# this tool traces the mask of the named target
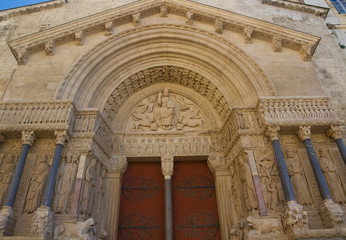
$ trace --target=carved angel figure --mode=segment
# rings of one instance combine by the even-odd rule
[[[10,183],[12,176],[14,172],[15,166],[15,155],[11,154],[7,154],[6,156],[5,154],[5,158],[2,165],[0,169],[0,203],[2,207],[2,205],[4,200],[7,193],[8,187]]]
[[[27,194],[24,208],[24,212],[26,213],[30,213],[34,212],[41,203],[41,199],[46,181],[48,174],[50,166],[48,162],[49,158],[49,157],[46,153],[41,159],[40,163],[38,165],[35,169],[30,180],[29,186]]]

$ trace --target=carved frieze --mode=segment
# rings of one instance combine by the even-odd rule
[[[26,103],[22,102],[8,103],[0,102],[0,130],[4,130],[8,131],[13,130],[24,130],[28,129],[33,130],[68,130],[70,124],[74,117],[74,108],[72,102],[66,102],[58,101],[56,102],[44,102]]]
[[[293,97],[291,98],[262,98],[259,103],[258,110],[262,119],[266,124],[273,125],[293,126],[302,125],[323,125],[338,124],[339,120],[333,108],[329,98],[299,98]]]
[[[179,95],[170,93],[166,87],[164,90],[153,96],[144,99],[135,107],[131,113],[131,118],[128,125],[128,131],[132,131],[136,132],[145,130],[152,131],[168,130],[185,131],[195,131],[204,129],[205,121],[202,116],[202,112],[191,100]]]

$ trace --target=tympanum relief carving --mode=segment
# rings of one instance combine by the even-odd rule
[[[191,131],[203,130],[206,124],[202,115],[202,111],[189,99],[180,95],[171,93],[169,89],[165,88],[157,94],[144,99],[133,109],[127,129],[134,132],[143,131],[166,131],[171,130],[182,131],[180,130]]]

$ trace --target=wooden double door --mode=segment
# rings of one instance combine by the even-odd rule
[[[160,162],[130,162],[126,172],[123,177],[122,184],[119,218],[118,235],[117,240],[165,240],[165,190],[164,192],[165,181],[161,171],[161,166]],[[206,161],[193,161],[189,162],[183,161],[174,163],[174,172],[172,178],[173,225],[174,231],[173,230],[174,239],[179,240],[216,240],[221,239],[220,234],[214,180],[213,176],[207,166]]]

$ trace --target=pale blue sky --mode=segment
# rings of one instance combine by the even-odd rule
[[[43,2],[47,2],[51,0],[0,0],[0,11],[3,10],[13,8],[24,6],[30,5]]]

